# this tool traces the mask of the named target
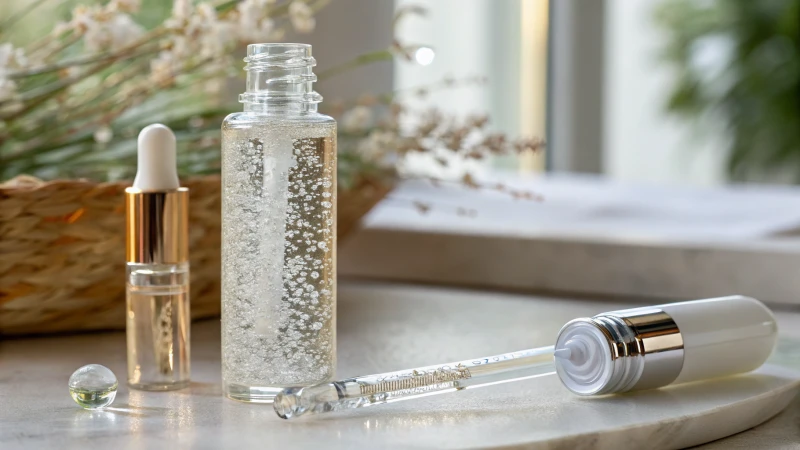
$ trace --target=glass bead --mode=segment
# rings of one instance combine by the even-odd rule
[[[108,406],[114,401],[118,386],[117,378],[111,370],[104,366],[96,364],[91,364],[82,367],[75,371],[70,378],[68,384],[70,393],[73,399],[77,404],[86,409],[100,409]]]

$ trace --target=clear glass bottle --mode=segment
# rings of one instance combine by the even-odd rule
[[[331,380],[335,372],[336,300],[336,122],[333,118],[317,113],[317,105],[323,100],[313,89],[315,60],[311,55],[311,46],[303,44],[254,44],[248,46],[246,61],[247,81],[246,92],[240,96],[245,111],[229,115],[222,124],[222,370],[224,393],[232,399],[253,402],[270,402],[283,387],[310,385]]]

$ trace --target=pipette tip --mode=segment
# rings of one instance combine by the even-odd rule
[[[273,407],[274,410],[279,417],[283,419],[291,419],[303,413],[303,412],[299,404],[299,394],[302,388],[290,388],[284,390],[274,398]]]

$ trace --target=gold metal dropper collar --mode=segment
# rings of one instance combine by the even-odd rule
[[[173,264],[188,261],[188,202],[189,192],[187,188],[179,188],[175,190],[156,192],[144,192],[137,188],[130,187],[125,190],[126,208],[126,251],[127,261],[131,263]]]

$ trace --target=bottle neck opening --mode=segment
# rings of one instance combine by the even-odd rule
[[[318,104],[322,101],[322,97],[313,90],[313,84],[317,79],[313,72],[316,62],[312,55],[311,46],[306,44],[248,44],[245,70],[247,71],[246,91],[238,97],[247,112],[299,114],[317,111]]]

